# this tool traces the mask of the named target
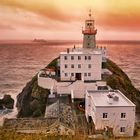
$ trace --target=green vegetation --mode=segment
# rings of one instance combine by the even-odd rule
[[[25,87],[22,92],[18,95],[17,104],[19,111],[19,117],[31,116],[34,117],[42,116],[45,110],[46,102],[49,92],[49,90],[48,89],[44,89],[38,86],[37,81],[37,75],[33,77],[33,78]],[[112,73],[112,75],[106,76],[104,78],[109,86],[114,89],[118,89],[124,93],[129,99],[135,103],[137,107],[137,111],[140,111],[140,91],[135,88],[128,77],[115,63],[108,59],[107,62],[108,63],[103,63],[103,66],[101,67],[109,69]],[[61,137],[61,140],[66,140],[64,139],[73,140],[83,140],[86,138],[83,136],[60,136],[48,136],[44,134],[41,133],[37,134],[24,134],[18,133],[14,130],[10,131],[7,131],[2,128],[0,128],[0,140],[59,140]],[[56,57],[47,67],[48,68],[57,68],[57,59]],[[140,129],[137,127],[135,131],[135,135],[139,139],[138,135],[140,134]],[[134,138],[129,138],[131,139],[135,139],[136,137],[132,137]],[[120,138],[124,140],[128,138]]]
[[[64,140],[85,140],[85,137],[80,135],[76,136],[67,135],[65,136],[57,136],[53,135],[49,136],[46,135],[41,133],[35,134],[25,134],[17,133],[16,130],[14,130],[8,131],[1,128],[0,129],[0,140],[61,140],[59,139]]]
[[[46,106],[47,98],[49,94],[49,90],[47,89],[42,88],[38,86],[37,81],[37,75],[33,77],[31,81],[27,83],[23,90],[17,97],[17,107],[19,111],[17,117],[21,118],[22,117],[38,117],[43,116],[43,115],[45,111]]]
[[[57,59],[59,58],[56,58],[48,64],[46,68],[53,68],[57,69]]]
[[[133,102],[135,103],[137,107],[137,111],[140,111],[140,107],[139,109],[140,103],[140,91],[134,87],[131,81],[128,77],[115,63],[108,59],[106,64],[105,62],[103,65],[103,67],[109,69],[112,73],[112,75],[105,77],[104,80],[106,80],[108,85],[113,89],[118,89]]]

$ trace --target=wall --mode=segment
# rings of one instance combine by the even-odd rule
[[[95,35],[84,35],[83,38],[83,48],[95,48],[96,46],[96,40]]]
[[[56,85],[57,81],[55,79],[44,77],[39,77],[38,75],[38,85],[43,88],[46,89],[50,89],[54,86]]]
[[[75,73],[81,73],[82,75],[82,79],[85,80],[101,80],[101,71],[102,55],[100,54],[93,54],[95,55],[87,54],[66,54],[67,58],[68,58],[68,60],[64,60],[64,56],[66,55],[63,54],[61,54],[60,57],[60,69],[61,67],[60,72],[62,82],[63,81],[75,80]],[[85,60],[85,56],[91,56],[91,60]],[[91,76],[84,76],[84,73],[91,73]],[[74,60],[71,60],[71,56],[74,56]],[[78,60],[78,56],[81,56],[81,60]],[[71,68],[71,64],[74,64],[74,68]],[[81,64],[81,68],[78,68],[78,64]],[[88,64],[91,64],[91,68],[88,68]],[[65,64],[69,65],[68,66],[68,68],[65,68]],[[65,73],[68,73],[68,76],[66,77],[65,78]],[[71,73],[74,73],[74,76],[72,77],[71,78]]]
[[[95,107],[94,103],[92,102],[90,96],[88,98],[88,93],[86,96],[86,112],[85,110],[86,117],[88,120],[88,116],[92,116],[93,122],[94,120],[95,128],[98,130],[104,129],[107,125],[108,126],[113,128],[113,132],[115,136],[133,136],[134,127],[135,119],[135,107],[103,107]],[[120,133],[120,127],[126,127],[125,133]],[[103,119],[103,113],[108,113],[108,118]],[[126,118],[121,118],[121,113],[126,113]]]

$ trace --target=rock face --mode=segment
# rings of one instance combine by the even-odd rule
[[[18,117],[38,117],[43,115],[45,111],[46,103],[49,92],[49,90],[48,89],[44,89],[38,86],[37,81],[37,76],[34,76],[32,80],[24,87],[22,91],[17,97],[17,105],[16,105],[18,109]],[[102,79],[105,80],[106,80],[108,85],[113,89],[118,89],[127,96],[130,100],[136,104],[137,113],[138,112],[140,112],[140,91],[135,88],[128,77],[115,63],[108,59],[107,62],[108,63],[103,63],[103,68],[105,68],[109,69],[112,73],[112,75],[106,76]],[[55,67],[56,69],[57,62],[57,58],[53,60],[47,67]],[[0,107],[1,109],[1,105]]]
[[[123,72],[121,68],[118,67],[115,63],[108,59],[107,62],[108,63],[105,63],[103,67],[109,69],[112,73],[112,75],[105,77],[104,81],[105,80],[106,80],[108,85],[113,89],[118,89],[127,97],[136,105],[136,111],[139,112],[140,112],[140,91],[134,87],[131,81],[127,75]]]
[[[0,99],[0,109],[4,109],[5,108],[9,109],[13,109],[14,105],[14,99],[11,98],[11,95],[4,95],[3,99]]]
[[[42,88],[37,85],[37,76],[34,76],[32,80],[26,84],[26,85],[23,89],[21,93],[18,94],[17,98],[17,102],[16,106],[18,110],[18,115],[16,116],[20,118],[25,117],[38,117],[43,115],[45,110],[47,98],[49,93],[49,90],[45,89]]]

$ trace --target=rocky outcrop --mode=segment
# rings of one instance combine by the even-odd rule
[[[11,95],[4,95],[3,99],[0,99],[0,109],[4,109],[5,108],[9,109],[13,109],[14,105],[14,99],[11,98]]]
[[[37,81],[37,76],[38,75],[34,76],[32,80],[26,84],[26,85],[23,89],[21,93],[18,94],[17,98],[17,102],[16,106],[18,110],[18,114],[17,117],[38,117],[43,115],[45,111],[47,98],[49,93],[49,90],[45,89],[42,88],[38,86]]]
[[[18,109],[18,117],[38,117],[43,115],[45,111],[46,103],[49,92],[49,90],[48,89],[44,89],[38,86],[37,81],[37,75],[33,77],[33,79],[29,82],[27,84],[23,89],[21,93],[17,96],[17,105],[16,105]],[[112,73],[112,75],[105,76],[104,79],[107,83],[112,89],[118,89],[127,96],[130,100],[136,104],[137,113],[138,112],[140,112],[140,91],[134,87],[131,81],[127,75],[118,67],[115,63],[108,59],[107,61],[108,62],[103,64],[103,67],[109,69]],[[47,67],[52,67],[57,68],[57,58],[53,60]]]
[[[131,81],[127,75],[123,72],[121,68],[118,67],[115,63],[108,59],[107,61],[108,62],[104,64],[103,67],[109,69],[112,73],[112,75],[105,77],[104,80],[108,82],[106,83],[113,89],[118,89],[133,102],[136,106],[137,113],[138,112],[140,112],[140,91],[134,87]]]

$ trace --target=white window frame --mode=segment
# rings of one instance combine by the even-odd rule
[[[126,113],[122,112],[124,113],[121,113],[121,117],[120,115],[121,119],[125,119],[126,117]]]
[[[91,56],[88,56],[88,60],[91,60]]]
[[[71,73],[72,78],[74,75],[74,73]]]
[[[68,68],[68,65],[66,64],[63,66],[66,68]]]
[[[71,56],[71,60],[74,60],[74,56]]]
[[[67,60],[68,59],[67,56],[64,56],[64,60]]]
[[[81,64],[78,64],[78,68],[81,68]]]
[[[103,113],[102,116],[103,119],[108,119],[108,113]]]
[[[120,133],[125,133],[126,131],[126,127],[120,127]]]
[[[91,73],[88,73],[88,77],[92,76],[91,75]]]
[[[91,64],[88,64],[88,68],[91,68]]]
[[[81,60],[81,56],[78,56],[78,60]]]
[[[68,73],[64,73],[65,77],[68,77]]]
[[[74,64],[71,64],[71,68],[74,68]]]

